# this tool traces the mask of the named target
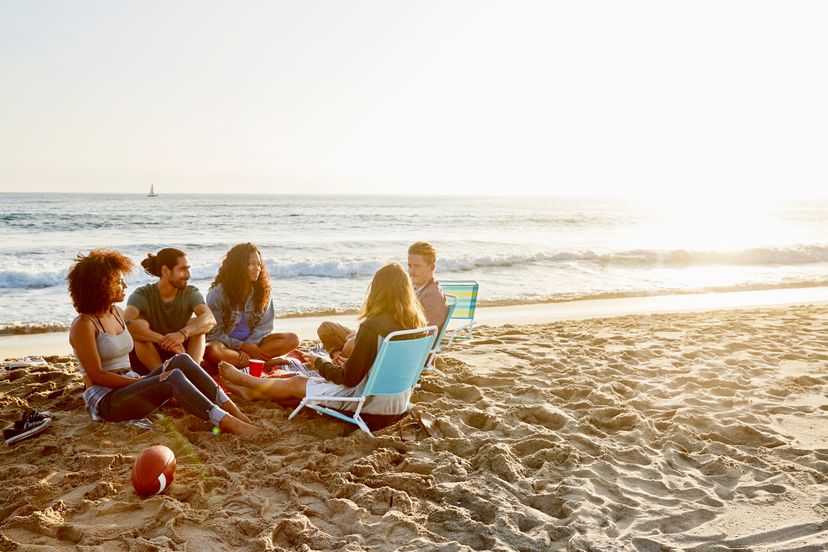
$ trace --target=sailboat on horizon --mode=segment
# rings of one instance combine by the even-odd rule
[[[150,193],[149,191],[148,197],[157,197],[158,193],[157,195],[154,191],[154,184],[155,183],[151,184]]]

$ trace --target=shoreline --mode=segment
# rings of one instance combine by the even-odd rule
[[[579,320],[662,313],[711,311],[716,310],[765,307],[781,307],[803,304],[817,305],[828,304],[828,286],[805,288],[790,288],[750,291],[613,298],[489,307],[479,305],[476,312],[475,326],[500,326],[508,324],[537,324],[569,320]],[[68,331],[0,336],[0,359],[18,358],[26,356],[44,356],[67,355],[72,353],[68,340]],[[352,328],[357,326],[356,314],[340,314],[335,315],[276,318],[275,331],[291,331],[297,333],[301,340],[316,339],[316,329],[323,320],[334,321]],[[449,329],[462,325],[463,321],[454,321]]]
[[[683,290],[669,290],[642,292],[629,291],[598,292],[584,295],[567,295],[529,299],[490,299],[478,297],[477,309],[488,309],[500,307],[521,307],[525,309],[551,307],[557,305],[573,303],[578,304],[602,300],[625,299],[632,301],[643,300],[659,297],[686,296],[702,296],[735,292],[763,292],[777,290],[786,290],[807,289],[828,287],[828,280],[811,280],[760,285],[750,284],[706,287]],[[68,332],[70,324],[55,322],[24,322],[26,323],[4,324],[0,325],[0,338],[23,335],[30,335]],[[276,324],[281,320],[311,319],[328,320],[332,317],[355,317],[361,309],[355,308],[329,308],[305,311],[285,311],[275,316]]]

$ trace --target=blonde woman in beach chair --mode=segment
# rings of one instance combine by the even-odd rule
[[[441,281],[440,284],[444,293],[449,294],[457,298],[455,308],[452,313],[448,318],[446,325],[452,320],[467,320],[467,322],[449,332],[450,337],[448,345],[449,347],[455,338],[459,338],[468,339],[472,337],[479,286],[478,281]]]
[[[366,405],[366,401],[392,401],[388,404],[398,403],[392,409],[392,413],[397,414],[406,412],[411,408],[410,397],[425,366],[426,360],[431,353],[438,329],[434,326],[393,332],[386,336],[382,343],[366,380],[357,387],[362,391],[353,396],[339,396],[333,401],[330,395],[307,395],[288,417],[292,420],[302,408],[306,407],[354,424],[371,436],[374,436],[360,415]],[[343,412],[353,410],[352,416]],[[404,397],[404,404],[400,403]]]
[[[300,373],[286,369],[276,373],[277,378],[256,378],[243,373],[228,363],[221,363],[219,367],[222,378],[228,389],[249,400],[271,400],[287,406],[295,406],[307,398],[305,405],[326,403],[325,408],[338,408],[346,411],[382,415],[400,415],[408,409],[413,386],[424,367],[437,333],[437,327],[426,327],[425,317],[408,275],[399,263],[391,263],[378,270],[369,287],[369,291],[361,312],[354,348],[344,365],[336,366],[329,358],[310,353],[304,353],[304,360],[315,372]],[[404,359],[406,364],[399,368],[390,368],[381,360],[382,371],[390,370],[387,375],[372,376],[380,351],[385,359],[391,350],[392,357]],[[373,391],[379,390],[382,394],[364,395],[370,384]],[[419,364],[409,365],[411,359],[417,360]],[[404,345],[395,345],[399,339]]]

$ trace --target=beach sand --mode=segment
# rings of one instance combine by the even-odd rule
[[[48,367],[0,370],[0,418],[7,425],[25,408],[50,409],[56,416],[50,429],[13,446],[0,446],[0,550],[323,550],[825,550],[828,545],[828,305],[817,305],[640,315],[478,328],[473,339],[455,342],[438,364],[447,376],[425,375],[412,400],[435,418],[439,435],[431,436],[410,417],[376,432],[375,440],[341,422],[307,412],[288,423],[289,410],[269,403],[240,403],[267,431],[251,438],[211,434],[209,426],[175,408],[165,410],[164,433],[90,421],[81,398],[82,382],[72,357],[48,357]],[[177,454],[178,472],[167,494],[141,500],[130,485],[131,462],[144,446],[164,444]]]

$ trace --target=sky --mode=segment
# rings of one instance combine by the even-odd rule
[[[159,193],[344,193],[746,198],[828,197],[828,32],[828,2],[655,2],[387,1],[218,2],[0,1],[0,192],[45,191],[146,193],[152,182]]]

